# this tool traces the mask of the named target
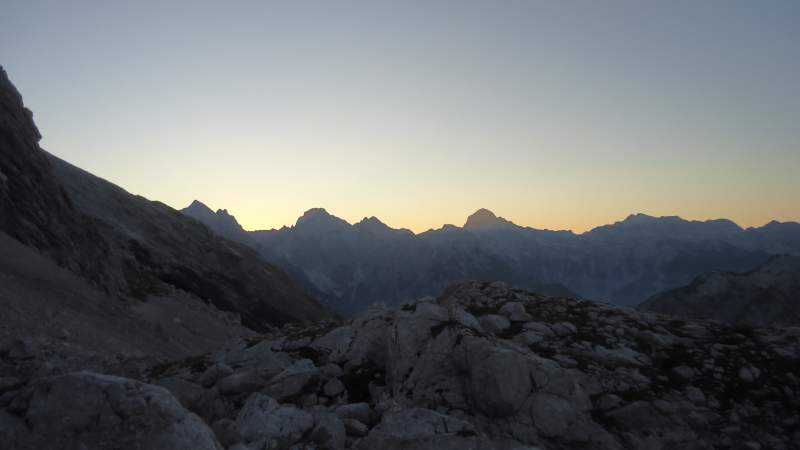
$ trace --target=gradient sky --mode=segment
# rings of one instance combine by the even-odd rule
[[[772,219],[800,221],[800,1],[435,1],[137,2],[3,0],[0,12],[0,60],[35,115],[45,149],[132,192],[181,208],[196,198],[215,208],[228,208],[247,229],[270,228],[293,223],[304,210],[318,205],[352,222],[373,214],[392,226],[420,231],[447,223],[462,224],[467,214],[483,206],[520,224],[541,228],[582,230],[621,219],[634,212],[699,219],[728,217],[745,226],[761,225]]]

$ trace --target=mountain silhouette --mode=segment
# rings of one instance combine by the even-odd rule
[[[165,205],[135,195],[45,152],[38,144],[41,136],[19,94],[0,67],[0,234],[2,239],[12,238],[22,245],[16,258],[0,251],[2,261],[27,276],[9,279],[8,287],[23,292],[39,288],[47,294],[32,292],[31,296],[56,309],[73,296],[67,292],[78,291],[89,300],[107,297],[106,301],[86,301],[97,308],[87,313],[88,305],[80,314],[88,315],[87,322],[127,316],[142,320],[168,305],[189,314],[191,310],[214,310],[221,319],[215,322],[237,321],[254,330],[264,331],[286,322],[321,319],[333,315],[295,285],[281,269],[268,263],[250,248],[219,237],[223,226],[238,226],[234,218],[223,211],[202,217],[205,222],[215,218],[213,234],[208,227]],[[68,275],[35,269],[51,263],[61,267],[91,285],[78,288],[59,288],[61,280],[69,287],[80,283]],[[191,348],[183,339],[195,341],[205,333],[197,330],[191,338],[181,331],[172,336],[178,347]],[[47,289],[34,283],[36,279],[52,280]],[[28,250],[36,250],[46,257],[46,261],[29,254]],[[11,324],[24,317],[14,316],[3,320]],[[159,298],[145,309],[138,304]],[[203,211],[199,203],[193,205],[192,211]],[[36,261],[20,268],[20,261]],[[206,316],[197,327],[207,326]],[[205,336],[212,340],[221,338],[217,336]],[[12,315],[19,309],[9,308]],[[107,339],[114,340],[113,331]]]
[[[373,216],[352,225],[321,208],[313,208],[304,213],[293,227],[248,233],[255,242],[251,244],[266,259],[280,265],[310,292],[344,314],[355,314],[376,300],[394,305],[407,299],[435,293],[452,283],[473,279],[502,280],[525,288],[555,295],[580,296],[623,305],[635,305],[657,293],[686,284],[696,276],[711,270],[746,271],[764,263],[773,252],[798,253],[800,232],[791,224],[772,223],[760,228],[744,230],[730,220],[688,221],[676,216],[656,217],[643,214],[632,214],[620,222],[595,228],[582,234],[521,227],[483,208],[468,216],[463,227],[448,225],[418,234],[389,227]]]

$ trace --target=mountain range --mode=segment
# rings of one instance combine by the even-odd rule
[[[658,217],[636,214],[616,223],[595,228],[582,234],[521,227],[482,208],[468,217],[463,226],[447,225],[418,234],[404,229],[394,229],[372,216],[352,225],[320,208],[310,209],[299,218],[294,226],[262,231],[245,231],[227,210],[213,211],[198,200],[182,211],[221,235],[253,247],[266,259],[282,267],[310,293],[345,315],[357,314],[375,301],[393,304],[427,295],[434,295],[452,283],[473,279],[498,280],[546,294],[588,298],[623,305],[635,305],[657,293],[686,284],[696,276],[709,271],[747,271],[763,263],[774,253],[800,254],[800,224],[772,222],[762,227],[743,229],[730,220],[689,221],[676,217]]]

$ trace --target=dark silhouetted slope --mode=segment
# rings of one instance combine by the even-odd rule
[[[22,98],[8,78],[6,73],[0,66],[0,229],[16,239],[43,252],[65,267],[88,278],[96,284],[114,292],[124,290],[124,282],[114,273],[106,268],[103,262],[109,250],[104,240],[100,238],[95,224],[75,208],[70,199],[53,176],[50,163],[38,143],[41,137],[32,119],[32,113],[23,105]]]
[[[146,200],[45,153],[38,145],[40,135],[18,92],[0,69],[0,229],[21,243],[37,249],[62,266],[85,278],[106,292],[116,296],[146,298],[153,295],[164,295],[177,288],[222,310],[240,314],[244,323],[255,329],[265,329],[271,324],[317,319],[330,316],[329,312],[295,286],[281,269],[264,262],[252,249],[221,238],[196,221],[160,203]]]
[[[243,324],[255,329],[264,329],[267,325],[299,320],[316,320],[330,315],[325,309],[295,286],[282,270],[265,262],[249,247],[219,237],[202,224],[161,203],[135,196],[104,180],[94,176],[51,155],[55,174],[78,208],[101,224],[103,236],[113,249],[110,262],[126,274],[132,292],[142,295],[158,291],[164,283],[191,293],[225,311],[235,311],[242,315]]]

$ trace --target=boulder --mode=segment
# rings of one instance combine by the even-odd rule
[[[231,395],[249,393],[261,390],[267,384],[266,380],[254,371],[240,371],[232,374],[220,379],[217,383],[217,387],[222,394]]]
[[[334,378],[329,380],[325,383],[323,387],[323,394],[329,397],[333,397],[337,396],[343,392],[344,392],[345,388],[344,384],[337,378]]]
[[[569,322],[558,322],[551,327],[553,331],[557,336],[562,337],[577,333],[577,329],[575,325]]]
[[[578,412],[576,405],[568,400],[551,394],[543,393],[538,393],[533,395],[533,400],[531,404],[531,415],[534,424],[540,432],[542,436],[549,437],[554,437],[564,435],[572,422],[576,419]]]
[[[268,384],[263,390],[264,393],[280,401],[283,401],[297,397],[304,392],[316,390],[320,379],[320,372],[310,359],[301,359],[290,366],[270,380]]]
[[[484,330],[490,333],[494,334],[498,334],[503,332],[510,327],[510,321],[505,316],[494,314],[490,314],[479,317],[480,324]]]
[[[340,449],[345,446],[346,434],[345,426],[339,417],[332,413],[322,413],[315,416],[315,424],[310,436],[310,440],[318,449]]]
[[[500,308],[499,313],[504,316],[509,320],[513,322],[526,322],[532,319],[531,315],[527,312],[523,304],[519,302],[510,302],[506,303]]]
[[[361,437],[366,436],[369,431],[369,427],[360,421],[355,419],[346,418],[342,420],[346,430],[346,435],[356,437]]]
[[[419,408],[410,408],[397,411],[387,412],[380,423],[358,444],[357,448],[364,449],[398,450],[403,449],[437,450],[486,449],[492,448],[478,433],[472,424],[431,410]]]
[[[208,426],[198,417],[188,411],[164,388],[124,378],[87,372],[77,372],[36,380],[22,392],[15,406],[27,425],[14,431],[13,440],[17,449],[58,449],[75,448],[108,449],[129,448],[163,450],[222,450],[221,446]]]
[[[738,373],[739,379],[747,383],[751,383],[755,381],[760,375],[760,370],[754,367],[750,366],[744,366],[739,369]]]
[[[513,351],[490,347],[476,353],[471,362],[470,375],[471,391],[477,407],[489,417],[504,417],[514,414],[531,393],[532,385],[530,370],[525,359]]]
[[[336,408],[335,412],[341,419],[354,419],[368,425],[373,425],[377,420],[377,416],[369,404],[361,402],[363,403],[355,403],[342,405]]]
[[[677,366],[672,368],[670,372],[673,377],[679,380],[688,381],[694,378],[696,372],[693,368],[683,365]]]
[[[465,327],[475,330],[483,330],[478,320],[471,314],[463,309],[459,307],[455,307],[450,310],[450,314],[453,320],[454,320],[459,324]]]
[[[249,397],[239,413],[236,420],[240,434],[246,443],[250,443],[262,440],[266,443],[273,442],[277,445],[288,446],[297,442],[309,430],[314,426],[314,419],[310,414],[293,406],[282,406],[275,399],[260,393],[254,393]]]
[[[213,364],[204,371],[198,381],[200,385],[207,388],[211,387],[219,380],[230,375],[234,372],[230,367],[223,363]]]
[[[240,443],[242,438],[239,432],[237,423],[233,420],[226,418],[217,421],[212,424],[212,429],[221,444],[227,447]]]

